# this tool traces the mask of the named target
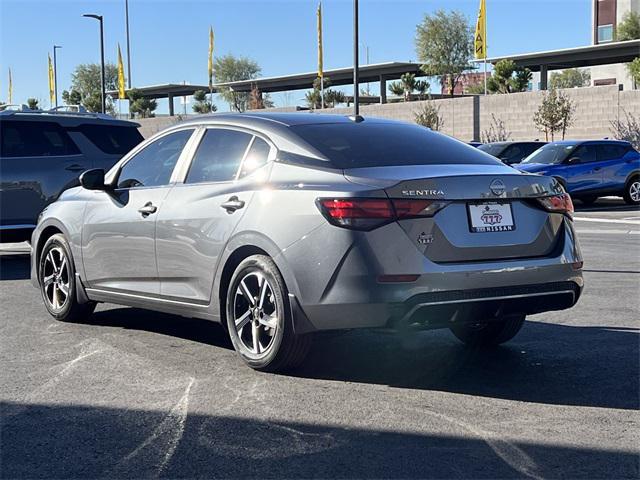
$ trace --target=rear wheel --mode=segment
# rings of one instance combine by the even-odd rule
[[[51,316],[59,320],[74,322],[86,320],[91,314],[95,308],[95,302],[89,302],[81,304],[77,301],[75,287],[75,268],[67,241],[62,234],[55,234],[47,240],[41,252],[38,271],[40,287],[45,307]]]
[[[462,324],[451,327],[451,330],[456,337],[464,343],[471,346],[489,346],[502,344],[512,339],[521,329],[525,320],[525,315],[512,315],[497,321],[486,322],[474,324]]]
[[[235,350],[248,365],[257,370],[274,372],[292,368],[302,363],[310,347],[310,335],[296,335],[293,330],[293,319],[287,299],[286,285],[274,262],[266,255],[253,255],[242,261],[233,274],[227,294],[226,314],[228,331]]]
[[[640,205],[640,176],[636,176],[629,181],[625,187],[625,190],[623,194],[624,199],[627,204],[636,205]]]

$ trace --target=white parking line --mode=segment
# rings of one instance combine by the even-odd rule
[[[613,229],[586,229],[576,228],[577,234],[623,234],[640,235],[640,230],[635,230]]]
[[[618,219],[596,218],[588,217],[584,217],[574,216],[574,220],[577,221],[591,222],[606,223],[621,224],[640,225],[640,219],[636,220]]]

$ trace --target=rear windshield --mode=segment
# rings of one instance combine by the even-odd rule
[[[494,165],[500,162],[487,156],[475,148],[441,134],[437,134],[426,128],[417,125],[365,122],[357,123],[313,124],[292,126],[291,130],[325,156],[334,167],[344,169],[365,167],[436,164],[485,164]]]
[[[494,156],[498,156],[504,150],[506,145],[502,144],[484,144],[477,147],[478,149],[487,153]]]
[[[83,134],[104,153],[124,155],[144,139],[135,126],[118,126],[95,124],[85,124],[73,129],[79,131]]]

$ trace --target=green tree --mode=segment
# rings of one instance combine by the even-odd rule
[[[193,96],[195,103],[192,107],[194,112],[200,114],[210,113],[217,111],[217,107],[207,98],[207,93],[203,90],[195,91]]]
[[[258,64],[254,61],[245,57],[239,57],[229,54],[215,59],[214,64],[216,83],[224,83],[243,80],[248,80],[257,78],[261,70]],[[226,87],[221,87],[218,92],[224,100],[228,103],[231,109],[240,112],[246,111],[250,97],[250,92],[238,92]]]
[[[616,29],[616,41],[622,41],[640,39],[640,14],[630,11],[623,16],[622,21],[618,25]]]
[[[130,102],[129,108],[130,112],[142,118],[154,117],[154,112],[157,107],[157,101],[154,99],[145,98],[140,90],[136,89],[132,89],[126,92],[128,98]]]
[[[440,131],[444,125],[444,121],[440,114],[440,107],[436,105],[434,101],[427,101],[414,115],[415,122],[420,125],[435,131]]]
[[[468,21],[462,13],[455,11],[449,13],[439,10],[432,15],[427,14],[417,28],[415,41],[417,57],[423,63],[422,68],[427,76],[439,76],[452,97],[463,72],[471,68],[469,64],[473,49],[473,36]]]
[[[330,89],[331,81],[329,77],[324,77],[324,104],[325,108],[333,108],[338,104],[346,102],[346,97],[342,91]],[[305,94],[305,99],[309,108],[314,109],[321,109],[322,107],[321,83],[319,78],[316,78],[313,83],[313,89]]]
[[[633,61],[629,63],[627,67],[632,78],[636,86],[640,85],[640,57],[636,57]]]
[[[554,140],[555,133],[560,132],[564,141],[567,128],[573,124],[573,120],[575,109],[573,102],[564,94],[556,89],[552,89],[545,93],[542,102],[533,117],[534,123],[539,131],[544,132],[546,140]]]
[[[590,85],[591,77],[589,70],[585,69],[572,68],[563,70],[560,72],[555,72],[551,73],[549,82],[550,88],[565,88],[584,87]]]
[[[64,102],[69,105],[73,105],[82,104],[88,111],[95,112],[101,112],[101,76],[99,64],[81,64],[77,66],[72,74],[71,89],[63,91],[62,96]],[[117,67],[113,64],[105,64],[105,91],[115,90],[117,86]],[[111,98],[107,97],[106,102],[107,112],[111,113],[115,112]]]
[[[427,95],[430,87],[429,81],[421,80],[416,80],[416,75],[411,73],[405,73],[400,77],[400,81],[396,82],[392,82],[389,86],[389,89],[394,95],[403,96],[405,102],[410,101],[411,95],[414,91],[417,91],[421,100]]]
[[[494,93],[508,93],[521,92],[526,90],[532,77],[531,71],[527,68],[516,67],[516,63],[510,60],[504,59],[496,62],[493,73],[487,80],[487,91]]]
[[[39,103],[38,99],[31,97],[27,99],[27,105],[29,109],[33,110],[37,110],[38,108],[38,103]]]

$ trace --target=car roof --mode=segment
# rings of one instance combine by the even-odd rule
[[[570,146],[579,145],[587,143],[592,144],[611,144],[627,146],[631,143],[625,140],[607,139],[596,139],[594,140],[563,140],[559,141],[549,142],[549,145],[563,145]]]
[[[126,120],[117,119],[106,114],[85,112],[56,112],[32,110],[25,111],[15,110],[5,110],[0,112],[0,121],[6,120],[51,122],[55,122],[65,126],[73,126],[85,124],[106,124],[115,126],[140,127],[138,123]]]
[[[181,123],[184,124],[193,123],[199,124],[214,123],[258,123],[263,125],[274,124],[288,127],[300,125],[321,124],[334,124],[338,123],[348,124],[354,122],[353,118],[346,115],[332,114],[323,114],[307,112],[243,112],[241,113],[217,113],[190,118]],[[397,121],[379,118],[369,117],[359,117],[368,123],[380,123],[401,124],[406,123]]]
[[[496,145],[500,146],[502,145],[507,146],[505,145],[520,144],[534,144],[538,143],[542,144],[546,144],[548,142],[537,140],[528,140],[524,141],[501,141],[485,143],[484,145]]]

